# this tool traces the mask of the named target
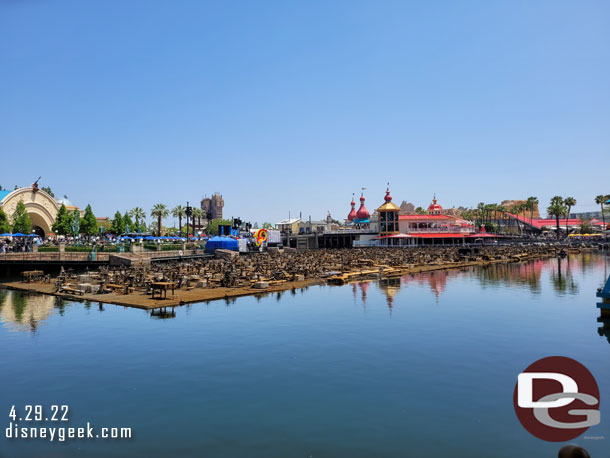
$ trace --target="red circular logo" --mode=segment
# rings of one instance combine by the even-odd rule
[[[557,442],[569,441],[581,435],[590,427],[600,422],[599,406],[600,398],[598,386],[593,376],[585,366],[569,357],[553,356],[536,361],[519,374],[513,397],[515,411],[519,420],[525,429],[538,438],[546,441]]]

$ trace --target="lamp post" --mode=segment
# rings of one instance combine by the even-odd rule
[[[187,203],[185,210],[185,213],[187,217],[187,235],[187,242],[188,240],[188,225],[189,217],[191,217],[193,213],[192,208],[193,207],[190,207],[188,200]],[[193,233],[194,231],[194,218],[193,220],[193,225],[192,223]]]

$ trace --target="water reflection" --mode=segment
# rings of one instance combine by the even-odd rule
[[[515,286],[525,288],[533,294],[540,294],[544,283],[550,285],[554,292],[560,295],[577,295],[581,291],[575,273],[582,274],[594,269],[607,267],[608,257],[601,253],[585,253],[559,258],[554,258],[518,263],[497,263],[484,266],[470,267],[459,270],[441,270],[411,274],[398,278],[384,278],[377,281],[367,281],[355,282],[351,284],[353,298],[357,301],[359,294],[362,305],[366,307],[367,297],[367,291],[371,284],[376,285],[379,290],[385,297],[390,313],[396,305],[396,297],[401,288],[415,285],[428,288],[435,297],[437,304],[451,280],[463,277],[473,278],[483,287],[494,287]]]
[[[609,344],[610,342],[610,318],[606,318],[599,316],[597,320],[601,325],[597,330],[598,333],[600,337],[605,337],[608,341]]]
[[[155,309],[151,310],[150,315],[151,318],[156,319],[165,319],[174,318],[176,317],[176,313],[174,307],[171,308],[171,310],[167,310],[167,308],[163,307],[164,308]]]
[[[394,298],[401,288],[401,278],[397,277],[398,278],[388,278],[379,280],[379,284],[380,290],[384,293],[388,307],[391,313],[393,306],[394,302]]]
[[[570,268],[570,255],[563,260],[561,257],[557,258],[557,265],[553,267],[551,277],[552,284],[554,289],[557,293],[563,294],[567,293],[574,294],[578,293],[578,286],[575,281]],[[562,269],[562,262],[564,267]]]
[[[403,277],[402,278],[402,284],[407,285],[410,283],[416,283],[421,286],[427,285],[430,291],[435,295],[436,301],[438,304],[441,294],[446,290],[448,278],[456,278],[464,273],[461,271],[446,271],[438,270],[440,271],[424,272]]]
[[[541,274],[544,267],[548,266],[549,260],[538,260],[536,261],[521,263],[503,263],[493,264],[472,269],[482,286],[517,285],[527,287],[532,293],[539,293],[541,289]]]
[[[4,290],[0,290],[0,321],[5,326],[13,330],[34,332],[38,329],[39,324],[51,316],[56,305],[56,298],[52,296],[34,294],[22,293]]]
[[[441,270],[411,274],[402,277],[385,278],[375,281],[361,281],[350,284],[354,301],[361,301],[362,306],[366,309],[371,287],[381,292],[390,313],[400,304],[397,297],[401,289],[416,286],[428,289],[433,295],[438,304],[451,282],[464,278],[477,282],[482,288],[491,287],[498,288],[507,286],[525,288],[533,294],[541,294],[542,289],[551,287],[557,295],[576,295],[580,293],[579,282],[586,273],[594,269],[604,271],[607,277],[608,256],[599,252],[570,255],[565,258],[556,258],[518,263],[500,263],[483,266],[464,268],[460,270]],[[45,321],[55,310],[62,317],[70,303],[56,297],[16,292],[0,289],[0,321],[5,326],[15,330],[35,332],[40,322]],[[280,302],[288,296],[295,296],[298,290],[294,289],[284,291],[260,292],[255,296],[258,302],[265,297],[271,297]],[[150,313],[151,318],[158,319],[176,318],[176,311],[157,310]],[[610,325],[606,320],[598,330],[600,335],[609,337]],[[239,297],[224,297],[225,306],[233,305]],[[91,302],[85,301],[84,306],[88,311],[92,306]],[[97,304],[100,312],[104,311],[104,304]],[[303,295],[307,288],[299,288]]]

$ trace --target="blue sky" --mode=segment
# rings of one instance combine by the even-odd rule
[[[0,184],[6,187],[28,185],[42,174],[41,183],[83,207],[89,202],[100,217],[138,206],[148,209],[159,201],[171,207],[219,191],[225,197],[225,213],[260,223],[302,213],[304,217],[323,218],[328,210],[339,219],[346,218],[352,193],[365,186],[369,210],[382,203],[386,182],[390,181],[393,199],[427,206],[435,192],[442,206],[465,205],[538,196],[545,208],[552,195],[575,196],[582,211],[596,210],[594,195],[610,192],[607,179],[610,161],[610,3],[603,1],[431,1],[319,1],[271,2],[134,1],[0,0]]]

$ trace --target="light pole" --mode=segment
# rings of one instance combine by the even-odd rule
[[[185,213],[187,217],[187,240],[188,242],[188,225],[189,217],[191,217],[193,213],[192,208],[193,207],[190,207],[188,200],[187,203],[185,210]],[[192,223],[193,232],[194,234],[194,218],[193,220],[193,225]]]

